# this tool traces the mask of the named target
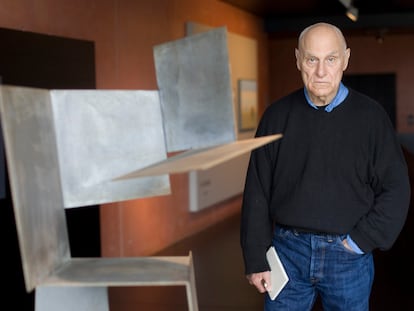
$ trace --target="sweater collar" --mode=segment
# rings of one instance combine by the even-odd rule
[[[326,106],[325,105],[325,110],[326,112],[330,112],[344,101],[349,92],[348,88],[344,86],[345,85],[341,82],[339,86],[339,89],[336,95],[332,101]],[[310,106],[316,109],[318,109],[318,105],[317,107],[311,100],[308,94],[306,87],[304,89],[304,93],[307,101]]]

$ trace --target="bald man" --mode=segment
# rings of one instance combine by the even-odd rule
[[[368,311],[370,295],[374,277],[373,249],[387,250],[392,246],[401,231],[407,216],[410,199],[410,187],[407,166],[390,119],[381,105],[372,99],[344,85],[341,80],[350,58],[350,50],[342,33],[336,26],[325,23],[318,23],[305,28],[300,35],[295,53],[297,68],[300,72],[304,87],[276,101],[267,108],[259,122],[256,137],[283,132],[282,139],[254,150],[251,154],[243,197],[241,227],[241,244],[248,282],[263,294],[272,288],[266,252],[271,245],[275,247],[290,279],[274,301],[265,294],[264,311],[302,311],[311,310],[318,295],[325,311]]]

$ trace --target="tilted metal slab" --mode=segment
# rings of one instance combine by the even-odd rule
[[[170,186],[168,175],[124,181],[112,181],[115,177],[166,159],[166,151],[161,111],[158,91],[86,90],[51,90],[51,98],[56,134],[64,201],[66,207],[74,207],[169,194]]]
[[[119,177],[116,179],[119,180],[148,176],[161,175],[167,173],[181,173],[200,170],[206,170],[228,161],[259,147],[279,139],[284,135],[280,134],[275,134],[266,136],[236,141],[231,143],[195,150],[191,150],[184,152],[160,162]]]
[[[76,310],[81,311],[104,311],[109,309],[107,287],[146,286],[185,286],[188,306],[188,311],[198,311],[198,303],[192,255],[190,251],[189,256],[175,256],[171,257],[165,256],[139,257],[111,258],[72,258],[68,263],[45,280],[36,290],[36,311],[53,311],[57,310],[68,311]]]
[[[13,200],[13,204],[25,282],[27,291],[31,291],[46,278],[48,274],[67,262],[70,257],[70,251],[60,180],[56,141],[49,91],[40,89],[1,86],[0,104],[2,123],[10,185]]]
[[[161,102],[167,146],[167,151],[171,152],[208,147],[230,142],[236,140],[234,114],[227,42],[227,32],[225,26],[210,31],[155,46],[154,55],[158,87],[161,95]]]

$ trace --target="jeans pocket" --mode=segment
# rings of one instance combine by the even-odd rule
[[[358,256],[361,255],[357,253],[351,249],[347,248],[344,244],[345,239],[346,241],[347,235],[339,235],[338,238],[337,242],[338,242],[340,248],[346,253],[352,255]]]

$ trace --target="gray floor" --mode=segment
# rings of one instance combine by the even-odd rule
[[[262,295],[257,293],[255,289],[248,284],[243,274],[242,259],[239,244],[239,215],[236,215],[196,235],[166,249],[159,255],[187,255],[190,249],[193,253],[200,311],[262,311]],[[376,253],[376,273],[374,286],[371,298],[371,310],[375,311],[390,310],[414,310],[414,303],[411,298],[408,285],[413,275],[412,261],[408,252],[412,245],[412,238],[407,225],[392,251]],[[146,287],[139,290],[139,297],[135,296],[134,302],[139,301],[139,310],[164,311],[187,311],[185,291],[183,287]],[[318,301],[313,310],[314,311],[322,310]]]

